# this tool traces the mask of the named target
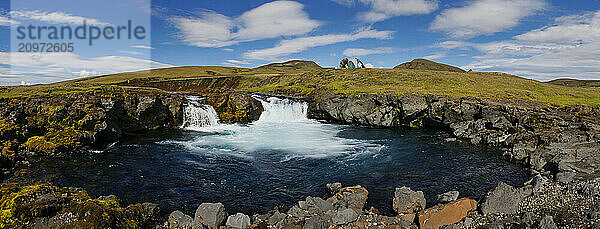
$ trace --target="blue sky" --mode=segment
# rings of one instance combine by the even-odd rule
[[[93,75],[160,67],[198,65],[213,65],[251,67],[293,59],[313,60],[323,66],[333,67],[344,57],[358,57],[370,66],[388,68],[416,58],[426,58],[468,69],[483,71],[502,71],[542,81],[558,78],[600,79],[600,28],[600,0],[553,1],[549,0],[460,0],[456,1],[416,0],[324,0],[298,1],[186,0],[178,1],[156,0],[138,0],[122,1],[112,0],[68,1],[14,0],[0,2],[0,61],[0,85],[8,85],[51,82]],[[18,40],[9,31],[17,25],[36,24],[44,25],[75,24],[82,18],[103,25],[123,25],[130,19],[148,29],[149,38],[142,40],[99,41],[91,47],[81,41],[75,41],[76,49],[75,53],[15,53]]]

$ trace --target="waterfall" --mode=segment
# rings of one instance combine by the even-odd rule
[[[273,97],[264,98],[257,96],[254,97],[262,103],[264,110],[257,122],[261,123],[282,123],[287,122],[308,121],[307,115],[308,105],[306,102],[300,101],[296,101],[288,99],[284,99]]]
[[[180,144],[191,151],[202,154],[212,154],[251,157],[255,155],[261,155],[265,152],[284,155],[285,160],[298,157],[302,158],[311,157],[324,157],[361,152],[371,152],[372,147],[368,142],[338,137],[338,133],[345,127],[334,125],[323,124],[307,118],[308,103],[298,100],[254,95],[253,97],[261,102],[264,110],[258,120],[250,124],[226,124],[218,123],[219,119],[214,109],[210,106],[203,104],[200,97],[189,97],[185,107],[183,128],[196,131],[203,132],[192,139],[181,141],[167,141],[166,144]]]
[[[216,112],[212,106],[208,105],[202,103],[202,98],[194,96],[186,96],[187,101],[184,108],[183,121],[182,128],[186,129],[195,130],[201,130],[206,127],[214,126],[218,125],[218,117]]]

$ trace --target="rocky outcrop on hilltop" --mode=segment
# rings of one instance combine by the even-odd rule
[[[179,127],[182,121],[184,96],[154,91],[129,91],[97,90],[91,92],[60,95],[46,95],[0,100],[0,144],[2,152],[1,163],[3,168],[10,168],[20,158],[33,154],[42,154],[56,155],[75,152],[84,149],[100,149],[126,135],[138,134],[150,130]]]
[[[600,108],[581,106],[569,106],[561,108],[555,108],[532,102],[518,101],[500,101],[478,98],[455,98],[437,95],[420,95],[412,94],[400,96],[394,95],[383,95],[363,94],[361,95],[325,95],[312,98],[309,107],[309,118],[335,122],[364,125],[391,127],[397,126],[446,128],[458,138],[469,141],[474,144],[488,144],[502,149],[506,158],[529,166],[534,174],[541,173],[561,182],[568,182],[576,177],[580,178],[595,177],[600,170]]]

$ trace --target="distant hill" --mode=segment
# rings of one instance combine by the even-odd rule
[[[320,66],[313,61],[295,60],[285,62],[281,63],[273,63],[258,67],[259,68],[323,68]]]
[[[415,59],[410,62],[404,63],[393,68],[396,69],[405,69],[426,70],[446,71],[455,72],[467,72],[457,67],[439,63],[432,61],[424,59]]]
[[[546,82],[550,84],[557,85],[571,87],[600,87],[600,80],[586,80],[568,79],[564,78],[562,79],[558,79]]]

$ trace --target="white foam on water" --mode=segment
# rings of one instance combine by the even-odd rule
[[[249,125],[226,124],[218,124],[218,116],[212,107],[201,103],[201,99],[193,96],[185,108],[183,128],[205,133],[188,141],[165,141],[164,144],[178,144],[193,152],[205,154],[223,154],[244,157],[252,157],[252,153],[269,152],[285,153],[286,160],[294,158],[318,158],[375,151],[380,151],[380,145],[371,143],[361,140],[341,138],[337,136],[343,127],[338,125],[323,124],[307,118],[308,105],[306,102],[274,97],[265,98],[255,97],[262,103],[264,110],[259,119]]]

